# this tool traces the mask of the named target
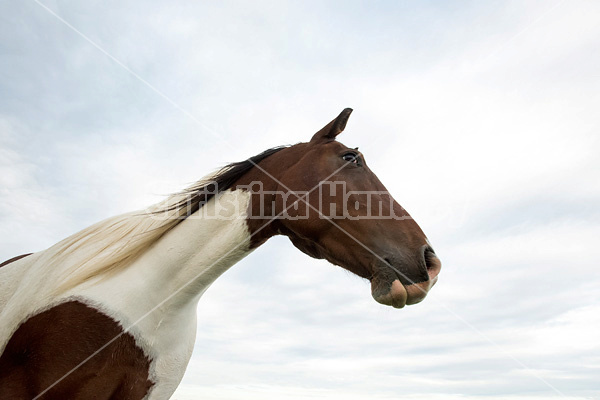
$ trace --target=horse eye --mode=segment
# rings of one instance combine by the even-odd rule
[[[358,163],[358,155],[354,153],[347,153],[342,156],[342,159],[347,162]]]

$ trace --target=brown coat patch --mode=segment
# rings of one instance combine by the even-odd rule
[[[50,387],[39,399],[143,399],[153,384],[148,377],[150,361],[129,333],[125,333],[120,325],[110,317],[78,301],[69,301],[33,316],[23,323],[12,336],[0,358],[0,399],[32,399]],[[61,380],[70,371],[117,336],[117,338],[87,361]]]

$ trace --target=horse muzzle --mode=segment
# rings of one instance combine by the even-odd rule
[[[437,281],[439,273],[441,269],[441,262],[434,253],[430,246],[423,246],[420,250],[421,255],[416,266],[411,266],[405,262],[400,263],[391,258],[386,258],[384,262],[380,263],[378,268],[371,279],[371,285],[372,295],[375,300],[381,304],[393,306],[395,308],[402,308],[406,305],[416,304],[422,301],[427,295],[429,291]]]

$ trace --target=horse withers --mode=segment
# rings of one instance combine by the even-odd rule
[[[420,302],[436,281],[441,265],[422,230],[403,208],[395,201],[368,166],[361,152],[339,143],[336,138],[345,128],[351,109],[345,109],[340,115],[315,134],[309,142],[270,149],[245,161],[234,163],[150,209],[110,218],[89,227],[40,252],[13,258],[0,266],[0,398],[21,399],[167,399],[173,393],[182,378],[193,348],[196,331],[196,306],[203,292],[226,270],[274,235],[286,235],[299,250],[312,257],[325,259],[370,281],[372,295],[377,302],[399,308]]]

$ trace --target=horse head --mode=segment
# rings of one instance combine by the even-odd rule
[[[404,209],[395,200],[368,166],[364,156],[357,148],[350,148],[336,140],[345,127],[352,110],[346,108],[340,115],[311,137],[310,141],[285,148],[260,161],[238,184],[251,192],[251,202],[248,213],[253,246],[258,246],[272,236],[279,234],[287,236],[298,249],[312,257],[327,260],[369,280],[373,298],[380,303],[398,308],[417,303],[424,299],[431,287],[436,283],[441,264],[423,231]]]

